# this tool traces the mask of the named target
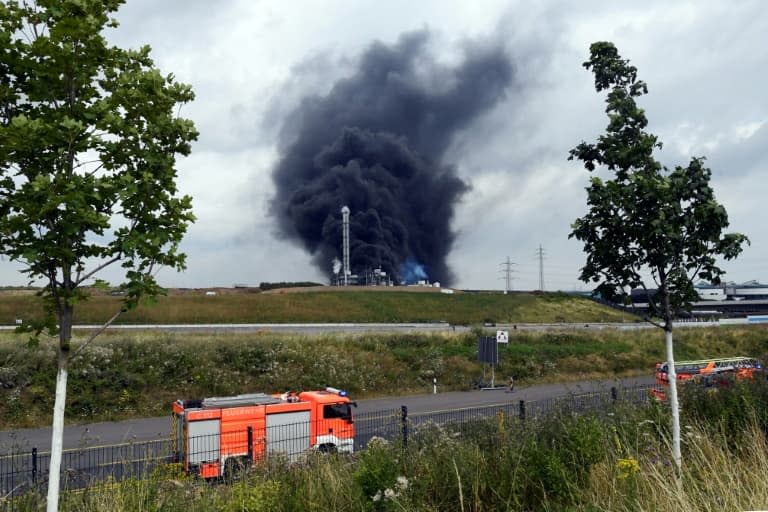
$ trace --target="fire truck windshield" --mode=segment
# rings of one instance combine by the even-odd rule
[[[323,413],[324,419],[329,419],[338,418],[349,421],[352,419],[351,408],[349,403],[339,403],[337,404],[331,404],[325,405]]]

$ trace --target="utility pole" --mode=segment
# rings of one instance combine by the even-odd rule
[[[501,272],[504,274],[502,279],[505,279],[505,288],[504,295],[508,294],[512,287],[511,281],[514,279],[511,274],[515,271],[512,266],[517,264],[510,261],[509,255],[507,256],[506,261],[501,263],[502,268]]]
[[[539,290],[543,292],[544,290],[544,278],[543,261],[545,257],[545,252],[543,248],[540,244],[536,252],[539,262]]]

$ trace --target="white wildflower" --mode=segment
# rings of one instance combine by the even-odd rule
[[[377,502],[381,501],[382,497],[381,489],[380,491],[379,489],[376,494],[372,497],[372,501]]]
[[[377,436],[374,436],[369,440],[368,445],[369,447],[382,446],[386,446],[390,443],[387,440],[381,437]]]
[[[384,499],[387,500],[393,500],[396,496],[397,498],[397,493],[392,489],[388,488],[384,490]]]
[[[403,476],[399,476],[397,477],[396,486],[399,491],[403,491],[407,489],[409,485],[409,481],[407,477]]]

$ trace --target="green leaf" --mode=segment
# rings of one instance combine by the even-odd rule
[[[607,128],[594,145],[582,142],[569,152],[569,159],[579,159],[588,171],[594,171],[601,165],[614,175],[605,181],[592,176],[587,192],[588,214],[573,222],[569,236],[583,242],[587,261],[581,273],[582,281],[599,283],[596,289],[602,296],[618,300],[628,289],[642,284],[641,275],[651,274],[661,292],[658,296],[661,302],[653,304],[663,312],[664,320],[669,320],[697,299],[691,280],[697,278],[718,279],[725,272],[715,264],[715,257],[731,259],[737,256],[748,239],[740,233],[724,234],[728,219],[725,208],[717,202],[710,184],[711,171],[703,166],[703,158],[693,157],[688,166],[667,170],[653,156],[653,149],[663,146],[655,135],[644,131],[648,123],[644,110],[635,101],[648,92],[646,84],[637,78],[637,69],[622,58],[611,42],[597,42],[590,46],[590,58],[583,66],[594,71],[596,91],[608,91],[606,99]],[[662,307],[666,300],[672,307]]]

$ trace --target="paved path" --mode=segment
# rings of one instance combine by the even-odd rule
[[[320,335],[336,333],[346,333],[350,334],[371,332],[378,333],[455,332],[464,333],[472,331],[475,327],[464,325],[455,325],[445,322],[433,322],[429,323],[263,323],[221,324],[113,324],[108,329],[114,331],[208,332],[239,332],[243,333],[268,332],[310,335]],[[607,329],[628,330],[657,328],[647,322],[629,322],[607,323],[594,322],[590,323],[511,323],[487,324],[482,327],[485,331],[492,332],[496,330],[524,331],[602,330]],[[695,322],[683,321],[674,323],[675,328],[706,327],[716,327],[722,324],[748,324],[747,318]],[[102,327],[98,325],[74,325],[74,330],[92,331]],[[0,325],[0,331],[17,329],[14,325]]]
[[[399,408],[404,404],[408,407],[410,416],[422,413],[512,402],[542,400],[573,393],[575,394],[609,390],[611,386],[623,386],[652,385],[654,381],[652,376],[620,380],[588,381],[571,383],[549,384],[518,388],[511,394],[504,389],[461,392],[452,392],[359,400],[356,414]],[[170,436],[170,403],[169,416],[149,418],[66,426],[64,433],[64,448],[69,449],[89,446],[111,445],[126,442],[151,440]],[[0,455],[13,451],[37,448],[40,453],[50,451],[51,428],[39,428],[0,432]]]

